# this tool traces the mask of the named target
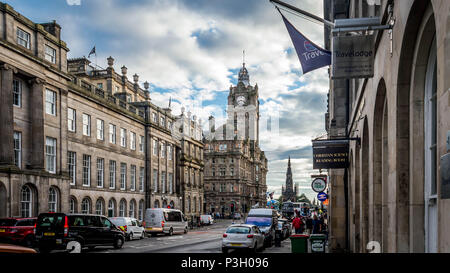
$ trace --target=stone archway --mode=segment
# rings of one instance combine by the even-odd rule
[[[353,179],[353,206],[354,240],[354,252],[358,254],[361,250],[360,245],[361,247],[361,226],[360,221],[361,205],[360,172],[361,161],[360,154],[360,147],[357,145],[355,149],[355,157],[353,163],[353,169],[354,171],[352,179]]]
[[[386,85],[383,78],[380,80],[378,85],[374,111],[373,136],[373,155],[372,159],[373,165],[373,178],[371,195],[373,202],[372,211],[373,215],[372,222],[373,230],[371,234],[372,240],[382,244],[382,231],[383,227],[382,212],[383,186],[383,161],[382,157],[383,151],[383,124],[384,108],[386,100]]]
[[[361,252],[366,252],[366,246],[369,240],[369,183],[369,133],[368,122],[366,117],[364,121],[363,129],[361,153],[361,157],[360,164],[361,164],[360,171],[361,178],[360,179],[361,182],[360,191],[361,189],[360,196],[361,209],[360,214],[360,225],[361,227],[360,232],[361,248],[360,246]]]
[[[433,10],[430,2],[423,15],[420,26],[418,27],[416,45],[414,51],[410,94],[411,144],[411,183],[410,188],[411,192],[410,219],[410,251],[415,252],[437,252],[437,217],[436,192],[432,193],[433,184],[436,191],[436,176],[437,172],[436,165],[432,166],[433,157],[429,154],[430,150],[430,143],[431,135],[436,132],[436,119],[433,126],[431,126],[433,122],[430,119],[429,104],[434,100],[427,96],[434,82],[437,78],[436,71],[436,62],[438,62],[436,55],[437,50],[436,45],[436,25]]]
[[[382,190],[381,205],[382,203],[381,213],[382,225],[381,234],[382,232],[381,241],[382,252],[389,252],[389,225],[391,220],[390,212],[388,204],[389,200],[389,185],[388,181],[389,175],[389,152],[388,129],[389,120],[388,113],[388,101],[389,100],[385,99],[383,104],[382,117],[382,123],[381,146],[381,158],[382,162],[381,166],[382,174],[382,182],[381,186]]]

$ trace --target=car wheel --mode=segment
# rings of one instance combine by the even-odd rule
[[[158,236],[156,235],[158,234],[154,233],[149,234],[152,236],[150,237],[153,237]]]
[[[257,242],[255,242],[255,243],[252,249],[251,248],[252,253],[256,253],[258,249],[257,246]]]
[[[173,230],[171,227],[168,234],[168,236],[172,236],[173,234]]]
[[[146,235],[145,232],[146,231],[142,231],[140,238],[140,239],[144,239]]]
[[[187,227],[185,227],[184,232],[184,234],[187,234],[188,230]]]
[[[114,247],[115,249],[119,249],[122,248],[122,247],[124,243],[124,238],[120,236],[117,236],[114,242]]]
[[[228,253],[228,249],[226,247],[222,247],[222,252],[223,254],[227,254]]]
[[[134,236],[132,232],[129,234],[129,241],[133,240],[134,238]]]

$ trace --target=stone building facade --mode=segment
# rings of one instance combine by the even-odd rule
[[[182,187],[178,174],[177,152],[187,145],[173,135],[175,118],[170,109],[161,108],[151,102],[148,82],[144,82],[144,89],[139,86],[139,76],[135,74],[132,81],[128,80],[126,67],[122,66],[119,73],[115,73],[113,57],[108,57],[108,68],[104,69],[92,66],[87,58],[67,59],[68,46],[60,39],[61,27],[54,21],[47,24],[35,24],[6,4],[0,2],[0,63],[1,67],[0,130],[1,147],[0,152],[0,217],[13,216],[36,216],[40,213],[50,211],[94,213],[110,216],[129,216],[142,219],[144,210],[150,207],[162,207],[183,208]],[[202,146],[201,137],[190,141],[195,144],[197,153],[201,153]],[[202,185],[202,168],[197,168],[198,185]],[[201,190],[196,190],[197,201],[204,202]]]
[[[258,85],[250,86],[248,71],[244,64],[239,73],[237,86],[231,86],[228,98],[227,120],[225,124],[216,129],[214,116],[209,118],[209,131],[206,135],[204,156],[205,168],[205,175],[204,179],[205,189],[206,211],[210,213],[219,213],[225,216],[231,216],[234,212],[245,213],[254,205],[265,206],[267,186],[266,187],[267,160],[259,145],[259,114]]]
[[[188,219],[194,222],[198,221],[200,216],[205,212],[204,184],[203,180],[204,168],[203,154],[204,152],[203,133],[201,125],[201,120],[197,120],[195,114],[192,118],[190,112],[185,113],[183,107],[181,115],[176,117],[174,128],[174,135],[180,142],[180,149],[177,150],[177,171],[180,182],[181,204],[182,209]]]
[[[450,165],[445,159],[449,156],[448,137],[450,129],[450,39],[450,2],[443,0],[380,1],[381,6],[369,6],[366,1],[342,1],[336,0],[325,6],[325,12],[331,19],[381,16],[383,24],[387,24],[391,18],[396,20],[391,34],[388,30],[375,32],[375,46],[374,77],[366,79],[330,80],[328,138],[339,137],[360,138],[360,142],[350,141],[349,159],[350,165],[348,170],[330,170],[330,247],[336,249],[347,245],[352,252],[368,252],[367,246],[370,241],[379,242],[381,252],[450,252],[450,237],[448,232],[450,203],[447,185],[442,174],[449,171]],[[348,196],[346,211],[345,190]]]

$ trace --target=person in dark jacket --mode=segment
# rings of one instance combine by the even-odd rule
[[[312,232],[313,226],[313,222],[311,218],[309,216],[306,220],[306,227],[308,234],[311,234]]]
[[[318,218],[315,214],[312,222],[313,226],[312,234],[317,234],[321,233],[322,229],[322,223],[321,219]]]

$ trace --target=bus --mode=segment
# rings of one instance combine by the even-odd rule
[[[294,202],[293,205],[294,211],[297,215],[297,213],[302,216],[310,216],[310,206],[308,203],[304,202]]]
[[[282,214],[285,218],[289,219],[293,217],[294,215],[294,207],[293,202],[287,201],[285,202],[283,202],[282,210]]]

